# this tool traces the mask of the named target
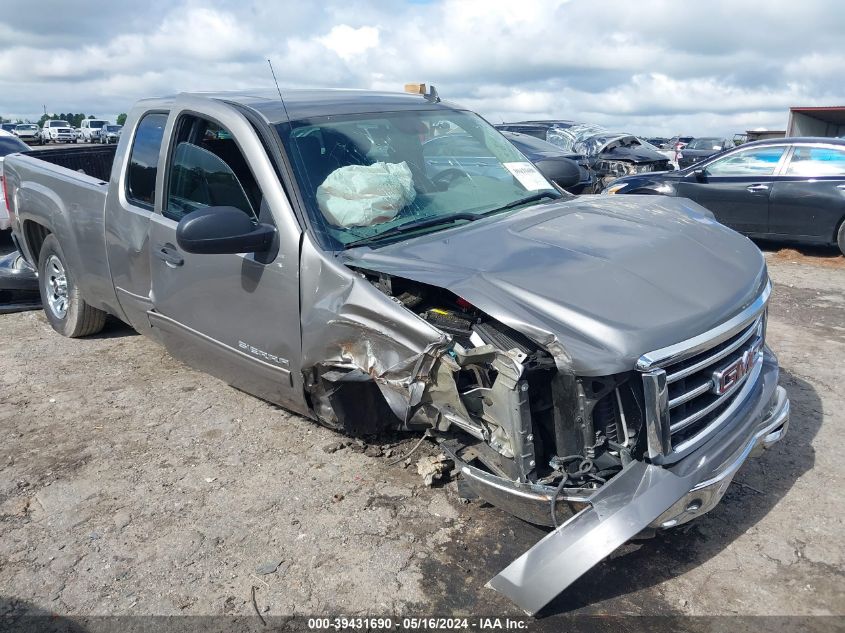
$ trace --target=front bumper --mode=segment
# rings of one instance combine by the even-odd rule
[[[491,580],[489,586],[504,594],[531,615],[535,613],[578,578],[628,540],[651,528],[670,528],[684,523],[709,511],[718,504],[740,467],[748,457],[758,454],[784,437],[788,427],[790,407],[785,390],[777,385],[778,371],[776,358],[766,349],[760,374],[752,390],[736,411],[733,420],[712,438],[671,466],[662,466],[634,460],[601,488],[589,495],[583,490],[564,490],[556,506],[574,514]],[[550,524],[550,503],[554,491],[548,487],[515,483],[479,470],[458,460],[457,464],[469,486],[482,498],[534,523]]]
[[[714,475],[696,484],[670,508],[649,525],[651,527],[664,529],[678,526],[707,512],[717,505],[725,493],[736,473],[748,457],[755,457],[782,439],[785,435],[789,426],[790,403],[784,388],[778,386],[775,392],[773,405],[753,436],[731,462],[725,465]]]

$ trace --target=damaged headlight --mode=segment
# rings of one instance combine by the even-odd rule
[[[608,160],[601,160],[596,163],[596,171],[603,175],[622,176],[635,173],[634,165],[632,163],[624,161]]]
[[[616,194],[629,185],[630,184],[626,182],[622,182],[624,183],[612,184],[605,189],[602,193],[606,195]]]

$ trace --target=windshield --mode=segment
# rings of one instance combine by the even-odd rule
[[[49,127],[70,127],[69,123],[66,121],[58,121],[54,120],[49,122]]]
[[[37,130],[37,126],[35,125],[19,125],[14,129],[18,131]]]
[[[106,121],[96,120],[90,120],[89,123],[89,127],[93,129],[99,129],[103,127],[107,123]]]
[[[686,147],[686,149],[693,150],[710,150],[717,151],[724,148],[724,142],[722,139],[714,138],[698,138],[691,141]]]
[[[533,202],[541,198],[561,195],[520,152],[489,124],[472,112],[443,110],[410,111],[322,117],[276,125],[277,130],[289,154],[314,227],[323,247],[334,251],[348,245],[379,241],[379,235],[418,234],[447,228],[457,221],[470,221],[483,215]]]
[[[122,129],[122,126],[116,125],[107,125],[105,127],[108,132],[116,132]]]

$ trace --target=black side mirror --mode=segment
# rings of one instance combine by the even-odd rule
[[[578,165],[575,161],[563,157],[555,159],[542,159],[534,162],[535,167],[549,180],[564,188],[571,187],[579,183],[581,179],[580,169]]]
[[[178,223],[176,233],[177,244],[183,250],[191,253],[210,254],[262,253],[268,250],[272,247],[276,229],[268,224],[255,224],[246,213],[234,207],[223,206],[205,208],[187,214]]]
[[[701,168],[693,171],[693,175],[698,182],[707,182],[707,172],[705,168]]]

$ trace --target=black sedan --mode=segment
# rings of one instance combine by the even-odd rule
[[[595,179],[586,158],[576,153],[567,152],[548,142],[529,135],[516,132],[503,131],[502,134],[546,176],[557,183],[569,192],[575,194],[594,193]],[[567,186],[564,180],[559,177],[555,178],[552,172],[562,173],[569,178],[569,171],[573,168],[572,161],[577,166],[578,174],[576,184]]]
[[[683,147],[677,154],[677,161],[680,169],[683,169],[701,161],[706,158],[715,154],[733,147],[733,142],[723,138],[711,137],[700,137],[692,140]]]
[[[766,139],[719,153],[685,169],[674,172],[629,176],[617,179],[604,192],[608,194],[656,194],[690,198],[710,210],[720,222],[746,235],[775,240],[837,245],[845,255],[845,140],[819,137]]]

